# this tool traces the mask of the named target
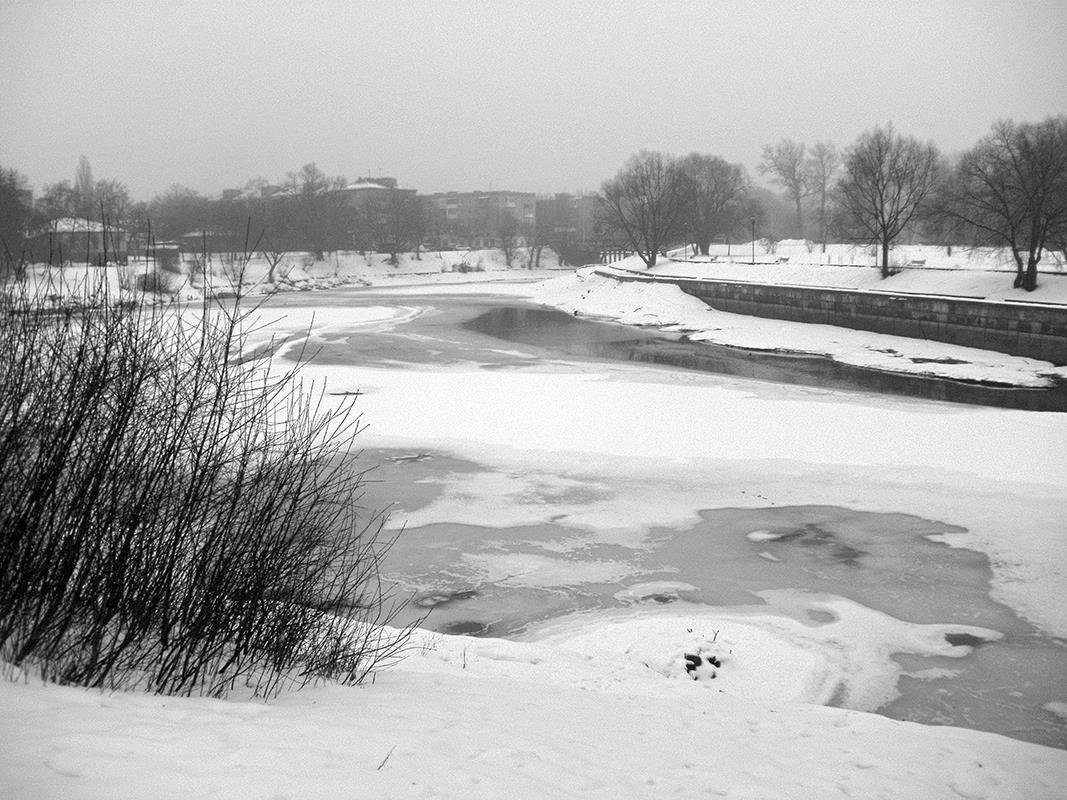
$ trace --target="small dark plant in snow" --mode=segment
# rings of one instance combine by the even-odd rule
[[[176,273],[162,269],[157,266],[142,274],[134,283],[139,284],[140,290],[145,293],[171,297],[180,289],[184,282],[183,278]]]
[[[383,518],[360,505],[364,472],[356,468],[350,442],[361,426],[350,404],[327,408],[323,393],[300,384],[297,366],[276,363],[269,347],[252,354],[246,336],[252,313],[239,296],[224,306],[207,299],[197,308],[110,296],[102,284],[55,306],[22,284],[7,284],[0,293],[0,655],[11,675],[29,671],[63,684],[220,696],[236,689],[266,696],[324,678],[356,684],[399,653],[407,634],[382,628],[397,610],[380,580],[379,563],[390,542],[382,534]]]

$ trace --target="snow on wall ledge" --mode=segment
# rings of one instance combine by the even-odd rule
[[[1048,387],[1067,376],[1067,370],[1045,361],[924,339],[873,333],[838,326],[775,320],[717,310],[679,288],[673,281],[621,280],[599,268],[588,267],[567,276],[544,281],[533,290],[532,299],[541,304],[590,317],[608,319],[625,324],[658,327],[666,331],[685,333],[693,340],[757,350],[785,350],[823,355],[839,362],[872,369],[1010,386]]]
[[[839,288],[739,282],[717,279],[695,279],[663,275],[648,275],[613,270],[602,273],[621,281],[670,283],[721,311],[808,323],[827,324],[899,336],[933,340],[1043,360],[1059,365],[1067,364],[1067,309],[1051,305],[992,302],[977,299],[921,296],[887,290],[855,291]]]

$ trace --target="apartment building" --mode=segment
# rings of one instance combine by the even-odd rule
[[[488,248],[500,246],[502,236],[510,236],[518,246],[524,245],[528,233],[536,227],[537,199],[534,193],[492,190],[488,191],[435,193],[427,196],[432,243],[440,248],[455,247]]]

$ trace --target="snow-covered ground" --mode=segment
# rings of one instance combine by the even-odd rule
[[[147,273],[162,276],[149,282],[160,295],[196,299],[208,292],[232,292],[239,282],[244,294],[259,295],[271,292],[303,291],[349,285],[465,284],[499,280],[534,280],[560,274],[559,257],[549,248],[544,248],[535,268],[531,268],[532,253],[528,248],[516,248],[510,267],[500,249],[437,251],[398,254],[397,264],[390,263],[390,254],[354,251],[329,252],[319,261],[309,252],[280,253],[271,278],[270,262],[263,253],[253,253],[248,257],[212,254],[206,267],[193,255],[186,255],[184,260],[170,270],[157,267],[154,259],[130,257],[128,264],[100,267],[81,265],[53,268],[45,264],[30,265],[27,272],[30,289],[57,296],[80,295],[104,285],[113,295],[122,290],[141,290]]]
[[[799,600],[818,617],[793,618],[770,607],[763,613],[677,604],[561,619],[520,642],[418,634],[422,648],[363,688],[319,687],[268,703],[97,694],[62,687],[0,683],[0,785],[11,798],[238,797],[612,798],[708,795],[744,798],[1059,798],[1067,781],[1067,753],[975,731],[892,721],[875,715],[817,705],[830,698],[892,691],[897,651],[966,656],[970,648],[945,643],[946,626],[910,624],[839,597],[815,596]],[[307,377],[328,382],[331,391],[363,390],[358,405],[369,425],[361,445],[447,452],[481,465],[481,471],[449,477],[435,501],[408,514],[397,508],[397,522],[449,521],[502,528],[565,519],[574,537],[539,556],[538,568],[573,567],[566,550],[593,541],[640,548],[656,526],[685,526],[704,508],[815,504],[913,514],[966,528],[943,540],[990,556],[995,597],[1051,634],[1067,637],[1067,516],[1067,416],[964,406],[737,381],[625,364],[537,364],[525,369],[485,370],[474,363],[397,368],[311,365]],[[312,326],[317,337],[342,338],[372,327],[402,330],[405,321],[429,310],[415,293],[471,291],[518,296],[563,307],[644,324],[688,326],[697,309],[676,296],[623,297],[585,274],[543,284],[415,287],[375,292],[376,311],[325,301],[273,316],[273,330],[284,335]],[[644,587],[621,576],[623,597],[671,587]],[[686,653],[704,657],[695,681],[683,670]],[[971,628],[980,639],[996,633]]]
[[[678,261],[664,260],[648,271],[639,258],[630,258],[611,266],[632,269],[664,276],[716,279],[743,282],[838,288],[850,290],[913,294],[924,294],[971,299],[1062,304],[1067,303],[1067,272],[1039,274],[1038,287],[1034,292],[1013,288],[1013,272],[981,270],[922,268],[901,268],[893,275],[882,279],[879,268],[866,266],[843,266],[797,263],[754,264],[725,261]]]
[[[772,243],[766,240],[730,245],[712,244],[707,257],[694,254],[690,248],[680,248],[670,252],[671,256],[697,264],[711,260],[724,266],[724,262],[745,262],[744,266],[818,266],[835,265],[857,267],[878,265],[881,255],[878,247],[828,242],[825,253],[819,243],[801,239],[789,239]],[[1017,267],[1009,249],[1001,247],[974,247],[922,245],[895,245],[890,250],[889,262],[892,269],[914,271],[919,269],[932,270],[1014,273]],[[1042,273],[1063,274],[1067,268],[1063,251],[1045,250],[1038,266]],[[1008,286],[1012,282],[1009,273]]]
[[[284,696],[270,704],[101,693],[55,686],[0,684],[4,746],[0,761],[0,783],[4,798],[106,800],[133,798],[289,798],[307,800],[346,798],[580,798],[584,800],[702,796],[776,800],[787,797],[1039,800],[1060,798],[1067,775],[1067,753],[963,729],[918,726],[873,715],[775,699],[751,699],[719,686],[735,666],[726,655],[719,679],[695,681],[647,667],[598,642],[591,652],[583,641],[540,644],[422,635],[423,648],[361,688],[326,686]],[[752,630],[736,629],[738,663],[759,659],[742,651]],[[786,657],[783,670],[794,668],[793,655],[772,648],[761,653]],[[687,625],[681,617],[660,620],[657,630]]]

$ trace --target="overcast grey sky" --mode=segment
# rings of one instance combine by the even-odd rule
[[[969,146],[999,117],[1034,120],[1067,111],[1067,2],[981,2],[958,0],[911,2],[559,2],[394,2],[263,0],[256,2],[139,2],[0,0],[0,164],[23,171],[36,186],[73,176],[80,153],[88,155],[96,176],[123,180],[137,199],[145,199],[177,182],[210,194],[260,175],[273,180],[311,160],[329,174],[388,174],[423,192],[494,187],[543,192],[595,189],[637,148],[710,152],[755,168],[762,145],[785,136],[848,145],[863,129],[888,121],[951,152]]]

